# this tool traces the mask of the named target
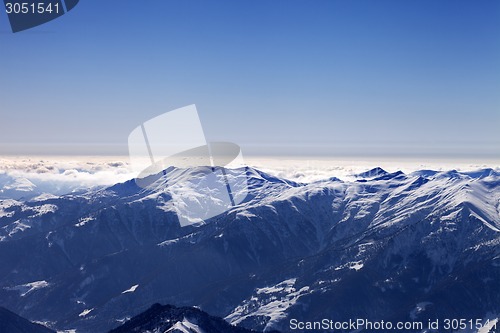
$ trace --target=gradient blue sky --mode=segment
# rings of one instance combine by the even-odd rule
[[[368,154],[383,154],[500,155],[500,1],[422,0],[338,1],[248,0],[244,1],[82,0],[74,10],[59,19],[29,31],[11,34],[5,12],[0,13],[0,153],[28,152],[41,154],[53,152],[43,145],[62,145],[62,152],[126,154],[127,135],[140,123],[164,112],[193,103],[197,105],[208,140],[234,141],[253,154]]]

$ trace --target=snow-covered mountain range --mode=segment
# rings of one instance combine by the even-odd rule
[[[143,190],[133,180],[102,189],[59,196],[47,195],[24,200],[2,199],[0,204],[0,304],[32,320],[43,322],[56,329],[75,329],[79,332],[104,332],[121,324],[156,303],[196,306],[233,324],[252,329],[290,331],[289,320],[312,321],[325,319],[344,320],[359,318],[391,321],[454,318],[499,320],[500,307],[500,172],[490,169],[468,172],[423,170],[409,174],[400,172],[388,173],[379,168],[358,175],[355,181],[344,181],[334,178],[303,184],[275,177],[252,168],[245,169],[248,195],[242,203],[200,225],[180,227],[168,191],[171,182],[197,171],[171,168],[155,182]],[[204,195],[202,188],[197,193],[187,194],[197,198]]]

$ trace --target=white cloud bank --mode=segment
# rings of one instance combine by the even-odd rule
[[[63,194],[99,186],[111,185],[131,179],[135,175],[130,171],[126,158],[122,159],[73,157],[33,158],[14,157],[10,158],[0,158],[0,197],[18,197],[38,195],[42,193]]]
[[[98,186],[106,186],[126,181],[135,177],[136,173],[132,172],[127,156],[123,157],[0,157],[0,197],[20,198],[48,193],[58,195],[86,189]],[[411,159],[339,159],[264,157],[245,157],[245,161],[248,165],[280,177],[301,182],[308,182],[335,177],[345,180],[353,179],[353,175],[366,171],[375,167],[381,167],[387,171],[392,172],[400,170],[406,173],[426,169],[441,171],[446,170],[470,171],[488,167],[496,169],[500,169],[500,160],[494,160],[473,162],[462,160],[428,160],[422,161]]]
[[[367,171],[376,167],[380,167],[389,172],[402,171],[407,174],[420,170],[449,171],[447,170],[469,171],[487,168],[500,169],[500,158],[497,160],[491,160],[475,161],[455,159],[434,159],[428,158],[424,159],[402,158],[364,158],[324,159],[319,158],[301,159],[292,157],[288,158],[274,158],[264,157],[262,158],[245,158],[247,164],[261,170],[280,177],[301,182],[310,182],[335,177],[344,180],[352,180],[354,175]]]

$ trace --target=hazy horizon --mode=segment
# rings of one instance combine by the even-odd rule
[[[483,160],[500,159],[500,148],[494,143],[485,143],[479,147],[469,144],[461,146],[441,145],[422,145],[414,144],[408,145],[400,144],[386,145],[374,143],[366,144],[349,143],[349,144],[324,145],[292,144],[244,144],[240,146],[244,155],[251,156],[292,156],[332,158],[346,157],[399,158],[429,158]],[[111,144],[107,143],[99,144],[68,143],[64,144],[0,144],[0,156],[17,156],[21,155],[50,156],[125,156],[129,153],[127,143],[118,144]]]

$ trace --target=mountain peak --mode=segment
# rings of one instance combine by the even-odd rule
[[[221,318],[212,316],[205,312],[195,307],[177,307],[169,304],[163,305],[156,303],[144,312],[134,317],[121,326],[110,331],[109,333],[124,333],[152,331],[157,332],[170,332],[175,333],[179,332],[208,333],[252,333],[257,331],[231,325]]]
[[[389,173],[383,169],[379,167],[375,167],[377,168],[374,168],[365,172],[355,175],[358,178],[372,178],[381,176],[386,175]]]

